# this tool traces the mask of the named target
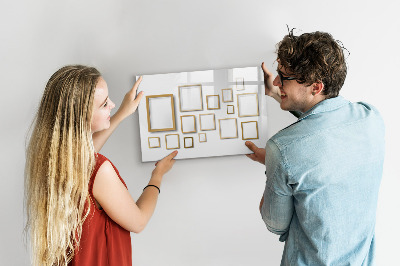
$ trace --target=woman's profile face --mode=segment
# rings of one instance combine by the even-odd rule
[[[91,132],[94,133],[106,129],[110,127],[110,115],[111,111],[115,106],[108,96],[108,89],[107,84],[104,79],[100,77],[96,86],[94,95],[93,106],[92,118],[91,123]]]

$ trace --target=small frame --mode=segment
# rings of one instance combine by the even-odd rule
[[[229,139],[238,138],[237,121],[237,119],[235,118],[229,118],[225,119],[219,119],[219,128],[220,138],[223,139]]]
[[[227,114],[234,114],[235,113],[234,109],[234,105],[227,105]]]
[[[176,130],[174,101],[173,94],[164,94],[162,95],[154,95],[146,96],[147,119],[148,125],[148,131],[150,132],[171,131]]]
[[[229,89],[222,89],[222,102],[233,102],[233,92],[232,88],[227,88]]]
[[[257,93],[245,93],[243,94],[238,94],[237,96],[238,116],[241,117],[255,116],[259,116],[258,98]]]
[[[215,120],[215,114],[211,113],[212,114],[200,114],[199,116],[200,126],[200,130],[203,131],[215,130],[216,129]]]
[[[200,144],[202,142],[207,142],[207,137],[206,133],[198,133],[199,139]]]
[[[148,144],[149,148],[157,148],[161,147],[161,145],[160,138],[158,137],[149,137],[148,140]]]
[[[182,133],[193,133],[197,132],[196,127],[196,122],[195,115],[185,115],[180,117],[181,121],[181,129]]]
[[[244,84],[244,79],[243,77],[240,77],[236,78],[236,90],[241,91],[239,90],[243,90],[245,89]]]
[[[196,111],[200,111],[203,110],[202,91],[202,86],[203,85],[200,84],[196,85],[188,85],[180,86],[178,87],[180,112]]]
[[[245,140],[255,139],[259,139],[258,128],[258,122],[256,121],[249,121],[245,122],[241,122],[242,134],[242,139]]]
[[[193,148],[194,146],[194,144],[193,137],[184,137],[184,148]]]
[[[206,96],[207,106],[207,110],[213,110],[220,109],[220,102],[219,95],[208,95]]]
[[[180,141],[179,134],[167,134],[165,135],[166,149],[179,149],[180,147]]]

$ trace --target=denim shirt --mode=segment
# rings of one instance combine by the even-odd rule
[[[339,96],[321,102],[300,116],[298,120],[269,139],[266,145],[266,172],[267,178],[263,204],[261,208],[261,215],[267,227],[271,232],[280,235],[280,241],[285,241],[281,265],[374,265],[374,233],[376,210],[379,187],[382,175],[384,152],[384,125],[381,116],[373,106],[365,103],[352,103]]]

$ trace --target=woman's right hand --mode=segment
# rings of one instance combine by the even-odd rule
[[[156,168],[152,171],[153,176],[157,175],[161,177],[162,176],[168,172],[171,169],[175,162],[174,158],[178,153],[177,149],[167,156],[160,160],[161,161],[156,162]]]
[[[262,62],[261,67],[263,71],[264,75],[265,95],[267,95],[273,98],[279,102],[280,104],[281,100],[281,96],[279,87],[273,85],[274,77],[270,71],[266,68],[264,62]]]

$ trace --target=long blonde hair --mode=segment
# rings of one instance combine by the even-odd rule
[[[47,84],[33,125],[33,129],[27,149],[25,175],[25,203],[27,215],[26,231],[30,233],[30,239],[33,265],[67,265],[74,255],[74,251],[79,247],[82,230],[82,225],[90,211],[89,204],[84,204],[89,200],[88,185],[95,162],[95,152],[93,146],[90,127],[91,122],[94,93],[100,74],[95,68],[77,65],[63,67],[53,74]]]

